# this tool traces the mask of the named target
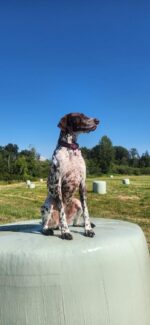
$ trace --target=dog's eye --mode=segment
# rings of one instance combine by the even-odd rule
[[[76,117],[76,124],[80,124],[82,119],[80,118],[82,117]]]
[[[81,116],[78,116],[77,119],[79,122],[81,120]]]

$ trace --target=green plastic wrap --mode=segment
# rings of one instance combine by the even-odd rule
[[[136,225],[130,223],[112,220],[94,219],[96,226],[95,231],[97,235],[93,238],[88,238],[83,236],[83,229],[70,227],[74,237],[72,241],[60,240],[58,230],[53,237],[47,237],[41,234],[41,226],[38,221],[30,221],[18,224],[0,226],[0,325],[150,325],[150,260],[146,242],[142,230]]]

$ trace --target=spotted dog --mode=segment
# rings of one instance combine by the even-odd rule
[[[68,226],[73,220],[73,225],[76,226],[80,225],[79,223],[80,217],[83,213],[83,223],[85,230],[85,236],[92,237],[95,235],[90,220],[86,200],[86,187],[85,183],[86,175],[86,166],[77,142],[77,136],[81,133],[88,133],[95,130],[100,121],[95,118],[90,118],[80,113],[71,113],[64,116],[60,121],[58,125],[61,131],[57,145],[52,157],[52,163],[47,182],[48,188],[48,195],[41,209],[43,229],[42,230],[43,234],[48,235],[53,235],[55,229],[60,226],[61,230],[61,238],[71,240],[73,237]],[[80,200],[74,197],[74,193],[79,189]]]

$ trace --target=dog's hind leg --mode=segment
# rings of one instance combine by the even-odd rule
[[[44,203],[41,207],[42,227],[43,225],[42,232],[45,235],[53,235],[53,230],[51,226],[52,221],[53,205],[52,199],[50,195],[48,193],[48,195]]]
[[[85,231],[85,236],[90,237],[94,237],[95,234],[92,228],[93,228],[91,224],[88,210],[86,200],[86,187],[84,179],[83,179],[80,185],[79,190],[80,198],[83,210],[83,215]]]
[[[81,218],[83,211],[81,203],[78,199],[74,198],[72,200],[73,213],[74,211],[73,216],[73,226],[75,227],[79,227],[79,226],[83,227],[84,226],[82,220],[81,222]]]
[[[73,226],[77,226],[81,225],[81,221],[80,218],[82,214],[83,211],[82,210],[81,202],[76,198],[72,198],[72,200],[71,198],[65,207],[65,210],[67,222],[68,224],[72,224],[73,222]]]
[[[83,212],[82,206],[80,200],[75,198],[73,198],[72,201],[72,205],[74,209],[73,224],[74,227],[85,227],[85,221],[81,220],[81,219]],[[91,222],[91,227],[94,228],[95,226],[95,224]]]

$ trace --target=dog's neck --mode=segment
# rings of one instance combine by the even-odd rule
[[[78,149],[79,145],[77,143],[77,138],[78,134],[76,133],[68,133],[61,131],[60,134],[58,141],[58,146],[63,146],[74,150]]]
[[[57,141],[62,141],[67,143],[69,144],[76,143],[77,139],[77,134],[75,133],[70,134],[72,133],[68,133],[61,131],[60,133],[59,140]]]

